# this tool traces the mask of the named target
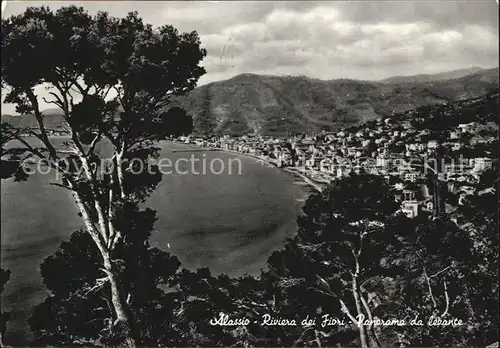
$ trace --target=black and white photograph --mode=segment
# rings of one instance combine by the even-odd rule
[[[368,348],[439,347],[499,347],[499,0],[288,1],[1,1],[1,226],[1,304],[0,347],[162,347],[286,347],[353,347]]]

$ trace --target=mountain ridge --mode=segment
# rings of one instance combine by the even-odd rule
[[[298,132],[333,130],[347,124],[358,123],[407,111],[423,105],[444,103],[452,101],[478,97],[498,88],[498,67],[481,71],[458,78],[438,81],[420,82],[386,83],[378,81],[361,81],[349,79],[326,80],[314,79],[301,76],[278,76],[247,74],[241,74],[227,80],[214,82],[199,87],[186,96],[177,100],[177,105],[185,108],[194,117],[196,132],[239,135],[252,132],[264,134],[283,134]]]
[[[195,134],[220,134],[241,135],[251,133],[284,135],[289,133],[314,132],[325,130],[334,130],[345,125],[355,124],[411,110],[423,105],[438,104],[478,97],[498,88],[499,68],[484,69],[468,75],[472,68],[460,70],[465,76],[450,79],[419,82],[409,82],[363,81],[351,79],[322,80],[301,76],[276,76],[272,75],[240,74],[226,80],[212,82],[196,88],[186,96],[175,98],[169,106],[181,106],[194,118]],[[33,127],[34,118],[27,115],[22,116],[2,115],[2,121],[6,121],[16,126]],[[62,120],[53,109],[44,110],[47,128],[58,128]],[[442,76],[457,74],[457,70],[436,75]]]
[[[387,83],[401,83],[408,82],[406,83],[425,82],[430,82],[435,81],[455,79],[463,77],[477,73],[488,69],[480,68],[482,67],[473,66],[473,67],[458,69],[444,72],[429,74],[422,74],[406,75],[392,76],[378,81],[380,82]]]

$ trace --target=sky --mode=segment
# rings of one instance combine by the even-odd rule
[[[494,0],[452,1],[448,0],[432,1],[427,0],[413,1],[289,1],[121,1],[23,2],[9,0],[2,12],[2,18],[23,12],[28,6],[46,5],[53,9],[71,4],[82,6],[92,14],[98,11],[106,11],[115,16],[122,16],[135,9],[145,21],[155,26],[171,24],[181,31],[197,31],[208,54],[202,63],[208,73],[199,80],[199,85],[229,78],[242,73],[251,73],[277,75],[302,75],[323,79],[349,78],[365,80],[376,80],[391,76],[441,72],[475,66],[487,68],[498,66],[498,3]],[[2,104],[2,113],[12,113],[13,105]]]

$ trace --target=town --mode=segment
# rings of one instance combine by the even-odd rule
[[[458,206],[463,205],[469,195],[486,193],[492,188],[484,187],[480,181],[481,174],[491,168],[498,155],[493,153],[497,136],[498,127],[494,122],[474,121],[466,123],[460,123],[439,132],[425,125],[426,117],[416,112],[410,111],[399,117],[388,117],[356,126],[346,127],[334,132],[323,132],[319,134],[305,134],[289,136],[265,136],[249,135],[233,137],[227,135],[204,137],[181,137],[175,140],[197,145],[201,147],[244,154],[301,176],[309,183],[319,189],[333,180],[364,171],[371,174],[384,176],[397,192],[396,196],[401,202],[401,211],[411,218],[420,214],[437,215],[444,212],[453,214]]]

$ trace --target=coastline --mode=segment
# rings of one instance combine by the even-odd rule
[[[205,148],[201,147],[201,148],[215,151],[219,151],[248,157],[255,159],[259,162],[264,163],[268,165],[284,171],[291,174],[295,177],[299,179],[304,183],[315,189],[317,191],[322,192],[324,185],[307,176],[307,175],[294,167],[279,167],[270,161],[266,160],[254,155],[246,153],[242,153],[237,151],[224,149],[212,148]]]
[[[326,184],[325,182],[321,182],[314,179],[307,175],[304,171],[299,169],[295,167],[278,167],[275,163],[252,154],[237,152],[239,151],[210,147],[203,147],[196,144],[190,143],[185,143],[180,141],[170,140],[166,140],[172,142],[181,144],[207,151],[219,151],[231,154],[248,157],[254,159],[258,162],[281,170],[292,175],[303,183],[311,187],[317,191],[322,192]],[[61,138],[65,138],[68,136],[62,135],[53,135],[48,138],[56,139]]]
[[[178,175],[173,179],[166,176],[164,185],[160,184],[145,204],[158,212],[150,243],[177,256],[185,268],[193,270],[203,267],[209,267],[214,275],[222,273],[237,277],[247,274],[258,276],[266,266],[268,257],[272,252],[283,247],[284,241],[295,233],[297,216],[301,214],[306,195],[312,190],[286,173],[255,164],[256,160],[212,151],[193,144],[173,143],[166,141],[158,145],[162,152],[160,156],[172,159],[189,157],[191,149],[199,159],[206,150],[207,158],[241,158],[246,176],[232,178],[227,175]],[[30,334],[28,322],[33,306],[45,300],[47,296],[38,268],[43,259],[53,254],[58,248],[61,241],[67,240],[69,232],[81,229],[81,222],[72,199],[66,191],[48,184],[51,179],[46,175],[33,176],[25,183],[9,182],[2,186],[4,202],[17,204],[2,204],[2,239],[3,243],[2,266],[11,270],[13,275],[2,295],[2,304],[7,311],[11,311],[14,319],[9,324],[7,343],[25,346],[29,343]]]
[[[316,182],[303,173],[300,172],[300,170],[297,170],[293,167],[285,167],[283,168],[279,168],[287,172],[292,174],[297,177],[301,179],[307,184],[315,189],[320,192],[322,192],[324,188],[321,184]]]

